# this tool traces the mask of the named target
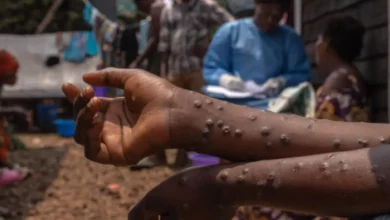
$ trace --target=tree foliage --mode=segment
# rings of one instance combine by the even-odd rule
[[[1,18],[0,21],[0,33],[24,34],[33,34],[40,23],[41,22],[51,6],[54,0],[1,0],[2,3],[0,9]],[[64,0],[67,1],[72,1],[71,7],[69,10],[61,8],[57,12],[54,18],[45,30],[46,33],[51,32],[64,31],[67,22],[69,30],[88,30],[89,28],[83,20],[82,15],[84,4],[82,0]]]

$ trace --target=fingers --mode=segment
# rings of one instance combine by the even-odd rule
[[[89,84],[95,86],[113,87],[114,88],[124,89],[126,81],[131,78],[138,75],[139,74],[145,71],[139,70],[128,70],[113,68],[108,68],[103,70],[86,74],[83,77],[84,81]]]
[[[78,88],[74,85],[69,83],[66,83],[62,85],[62,90],[65,95],[71,103],[75,103],[74,102],[76,98],[80,93],[80,89]]]
[[[95,116],[98,112],[100,108],[100,100],[97,98],[92,98],[86,105],[86,106],[79,111],[76,118],[75,140],[78,143],[84,145],[86,140],[90,137],[86,137],[86,131],[91,128],[92,128],[95,122],[94,118]],[[82,97],[79,96],[80,104],[83,100],[84,101]],[[77,110],[75,106],[76,111],[78,111],[78,108]],[[76,101],[77,103],[77,98]],[[94,137],[97,138],[99,137]]]

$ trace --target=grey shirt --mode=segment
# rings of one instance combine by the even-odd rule
[[[209,43],[208,39],[212,30],[212,27],[218,26],[226,22],[232,21],[233,17],[215,1],[211,0],[191,0],[187,3],[178,3],[174,1],[170,4],[166,5],[161,14],[161,24],[159,44],[158,48],[159,52],[165,52],[169,53],[168,68],[168,74],[183,74],[197,72],[202,70],[202,57],[195,56],[194,51],[195,47],[201,44]]]

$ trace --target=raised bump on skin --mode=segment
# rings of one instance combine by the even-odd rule
[[[320,170],[323,171],[325,171],[328,167],[329,169],[329,163],[325,162],[323,162],[320,166]]]
[[[206,104],[211,105],[213,103],[212,100],[207,99],[206,102]]]
[[[341,146],[341,140],[339,139],[335,139],[333,142],[333,146],[335,149],[339,149]]]
[[[241,184],[245,182],[245,176],[243,175],[239,175],[237,178],[237,183],[240,183]]]
[[[252,115],[249,117],[250,121],[256,121],[257,120],[257,116],[253,115]]]
[[[226,179],[227,181],[228,175],[228,171],[223,171],[220,175],[220,179],[225,181]]]
[[[261,128],[261,135],[265,137],[269,136],[270,135],[270,131],[269,127],[265,126]]]
[[[217,122],[217,126],[220,128],[222,128],[224,124],[225,123],[221,120],[218,120]]]
[[[235,132],[235,136],[237,137],[241,137],[242,135],[242,130],[238,129],[236,129]]]
[[[231,131],[230,127],[228,126],[224,126],[222,129],[224,134],[229,134]]]
[[[194,107],[199,109],[200,107],[201,109],[202,105],[200,101],[199,100],[195,100],[197,101],[194,101]]]
[[[214,123],[212,119],[208,119],[206,120],[206,124],[208,127],[212,127]]]
[[[289,144],[290,140],[290,138],[286,135],[288,134],[282,134],[280,137],[281,142],[284,144]]]

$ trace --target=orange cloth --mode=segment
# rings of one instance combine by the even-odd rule
[[[7,51],[5,50],[0,50],[0,77],[2,77],[16,74],[19,68],[19,64],[15,57]]]

